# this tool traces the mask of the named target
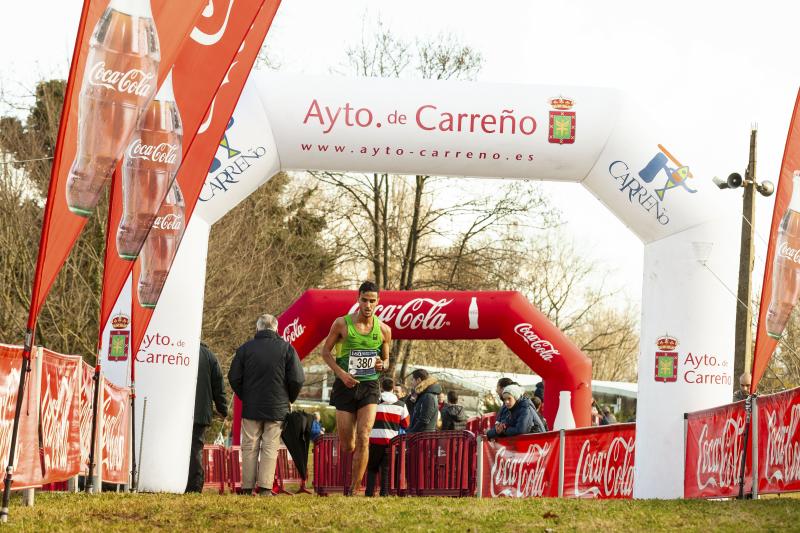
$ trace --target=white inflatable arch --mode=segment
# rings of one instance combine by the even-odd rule
[[[322,170],[567,181],[582,183],[599,201],[597,209],[609,209],[645,243],[644,258],[634,495],[641,498],[675,498],[683,495],[683,413],[726,403],[731,398],[735,304],[726,286],[734,287],[738,269],[737,242],[738,212],[725,217],[713,202],[713,169],[703,168],[703,147],[682,145],[680,132],[668,132],[618,91],[600,88],[377,79],[347,80],[253,72],[243,93],[191,221],[137,360],[138,416],[145,397],[148,402],[141,457],[141,490],[182,492],[186,484],[203,296],[209,227],[280,170]],[[246,268],[247,258],[230,258]],[[103,364],[113,374],[113,361]]]

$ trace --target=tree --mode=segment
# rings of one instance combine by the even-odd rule
[[[308,288],[322,285],[322,281],[334,266],[336,253],[327,247],[320,234],[327,229],[322,210],[312,213],[307,207],[313,203],[317,190],[295,180],[281,172],[251,195],[212,227],[209,242],[203,323],[203,338],[219,355],[224,366],[236,347],[255,331],[255,321],[258,315],[267,312],[277,316]]]
[[[49,80],[38,83],[34,92],[35,101],[28,110],[24,122],[15,116],[0,117],[0,156],[2,160],[0,171],[0,248],[4,251],[0,256],[0,338],[7,342],[21,340],[27,318],[43,215],[43,207],[50,181],[50,169],[56,141],[65,85],[64,80]],[[80,353],[94,361],[98,331],[99,298],[102,281],[103,250],[105,245],[105,221],[107,217],[107,198],[103,198],[98,205],[98,211],[88,222],[50,292],[38,320],[37,341],[51,349],[66,353]]]

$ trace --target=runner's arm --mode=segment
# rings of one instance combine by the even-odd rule
[[[342,331],[347,328],[343,317],[340,317],[335,320],[327,337],[325,340],[321,351],[322,357],[325,362],[333,372],[335,376],[349,386],[355,385],[356,380],[346,372],[339,367],[333,355],[332,351],[337,342],[343,337]]]

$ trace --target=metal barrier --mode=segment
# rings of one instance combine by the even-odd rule
[[[240,446],[233,446],[227,449],[226,457],[227,473],[228,474],[227,479],[229,490],[233,493],[240,493],[242,488],[241,483],[241,450]]]
[[[476,481],[475,476],[477,461],[476,436],[471,432],[462,430],[458,431],[430,432],[414,434],[407,442],[408,454],[407,464],[408,478],[408,494],[420,496],[469,496],[475,493]]]
[[[476,417],[469,418],[466,423],[466,430],[470,431],[477,435],[481,432],[482,417],[478,416],[474,416]]]
[[[205,474],[204,484],[204,488],[217,489],[220,494],[224,493],[226,481],[226,450],[224,446],[218,445],[205,445],[203,449],[203,466]]]
[[[413,435],[404,434],[393,438],[390,442],[388,454],[390,458],[389,465],[389,474],[390,478],[389,493],[396,496],[408,496],[407,467],[407,444],[409,440]]]
[[[284,483],[296,483],[300,485],[296,493],[303,493],[312,494],[306,487],[306,479],[301,476],[293,460],[285,447],[281,446],[279,450],[276,467],[275,479],[272,491],[277,494],[291,494],[284,488]]]

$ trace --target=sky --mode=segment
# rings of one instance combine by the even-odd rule
[[[359,0],[284,0],[266,40],[270,57],[284,72],[320,74],[342,71],[346,47],[358,44],[364,28],[372,28],[377,18],[394,33],[409,40],[429,40],[448,33],[480,52],[485,60],[478,81],[614,87],[640,102],[653,116],[681,132],[682,141],[703,149],[703,167],[714,169],[721,178],[735,171],[745,174],[751,125],[758,124],[757,178],[776,181],[791,113],[800,80],[800,62],[796,59],[799,4],[786,2],[698,1],[647,2],[582,0],[569,2],[514,1],[494,2],[440,0],[392,2]],[[6,99],[26,94],[39,78],[66,77],[82,2],[78,0],[27,0],[3,3],[0,24],[0,86]],[[612,273],[609,283],[620,287],[633,302],[641,301],[642,243],[579,184],[542,183],[566,221],[563,231],[574,237],[578,249]],[[760,285],[772,211],[772,198],[757,197],[755,285]],[[721,191],[728,209],[741,210],[740,191]]]

